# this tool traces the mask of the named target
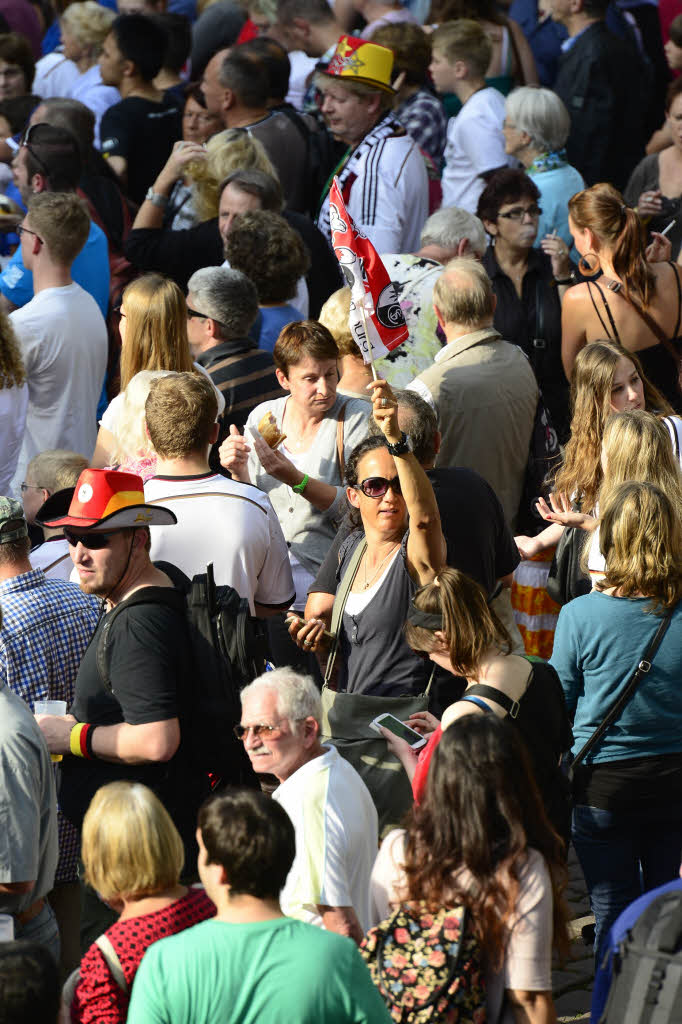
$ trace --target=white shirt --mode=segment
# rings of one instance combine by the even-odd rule
[[[498,90],[488,87],[473,94],[464,104],[459,114],[448,122],[447,141],[445,152],[445,166],[442,177],[442,207],[460,207],[476,215],[478,200],[485,186],[481,174],[502,166],[512,165],[513,159],[506,154],[502,126],[505,116],[505,98]]]
[[[90,459],[95,446],[97,431],[96,410],[106,369],[108,342],[106,325],[100,309],[91,295],[74,282],[67,286],[47,288],[37,293],[31,301],[9,314],[19,343],[28,381],[29,399],[25,433],[13,484],[13,494],[24,479],[27,464],[37,454],[49,449],[62,448],[77,452]]]
[[[79,100],[92,110],[95,115],[95,129],[94,144],[96,148],[101,149],[100,127],[103,114],[113,105],[121,101],[120,93],[115,87],[104,85],[101,76],[99,65],[95,64],[75,80],[68,91],[62,94],[72,99]]]
[[[19,487],[22,481],[18,482],[17,489],[13,490],[10,486],[16,470],[25,429],[29,397],[28,386],[26,382],[19,387],[1,388],[0,393],[0,495],[21,498]]]
[[[47,578],[70,581],[72,570],[75,574],[74,581],[78,586],[79,579],[70,556],[70,546],[64,537],[56,537],[37,546],[30,552],[29,559],[33,569],[42,569]]]
[[[333,747],[324,747],[324,754],[306,763],[274,791],[273,797],[287,812],[295,828],[296,855],[280,898],[281,908],[286,915],[320,926],[322,922],[316,905],[336,907],[352,906],[365,932],[370,925],[370,879],[378,843],[378,824],[377,813],[368,790],[358,773]]]
[[[273,606],[288,605],[294,593],[288,550],[279,522],[267,495],[253,486],[228,479],[215,472],[197,476],[153,477],[144,484],[146,500],[171,509],[177,516],[177,525],[155,526],[151,531],[151,557],[153,561],[163,560],[175,565],[189,577],[205,572],[208,564],[213,562],[216,585],[230,585],[244,598],[248,599],[253,614],[255,603]]]
[[[76,63],[65,57],[62,52],[55,51],[40,58],[36,64],[35,75],[31,91],[43,99],[68,96],[71,86],[77,81],[81,74]]]

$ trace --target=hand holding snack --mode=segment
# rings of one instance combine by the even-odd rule
[[[276,420],[272,412],[268,412],[260,420],[258,426],[258,432],[271,449],[275,450],[286,438],[285,434],[281,432],[277,425]]]

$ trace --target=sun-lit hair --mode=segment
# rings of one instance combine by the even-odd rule
[[[443,624],[442,630],[447,640],[449,655],[455,674],[476,679],[483,655],[492,647],[508,654],[511,650],[511,640],[507,631],[488,603],[485,592],[479,583],[458,569],[447,567],[438,573],[434,580],[417,591],[412,599],[416,608],[428,613],[442,615]],[[405,635],[408,644],[414,650],[429,653],[441,647],[434,631],[406,622]]]
[[[80,45],[88,49],[92,57],[98,56],[105,38],[108,34],[116,15],[113,11],[92,0],[83,0],[83,2],[73,3],[65,9],[60,18],[61,23]]]
[[[242,128],[231,128],[218,133],[206,142],[207,159],[203,161],[194,161],[188,166],[187,177],[191,186],[196,214],[200,223],[218,216],[220,197],[220,183],[235,170],[247,168],[255,168],[279,180],[278,172],[270,160],[262,143]]]
[[[467,18],[460,18],[454,21],[447,21],[439,25],[431,36],[433,52],[440,53],[451,66],[460,60],[467,65],[470,77],[484,77],[491,60],[493,49],[492,41],[481,24],[477,21]]]
[[[83,820],[81,853],[85,868],[85,880],[104,900],[138,899],[163,892],[178,885],[184,861],[184,852],[181,838],[167,811],[152,791],[140,783],[125,781],[111,782],[96,791]]]
[[[362,358],[361,353],[354,339],[349,327],[349,315],[351,294],[349,286],[344,286],[333,293],[322,306],[319,316],[319,322],[328,329],[337,345],[339,358],[350,355]]]
[[[667,427],[653,414],[639,410],[614,414],[608,419],[604,432],[602,450],[606,459],[606,465],[603,484],[599,494],[600,507],[606,500],[613,489],[628,481],[651,483],[664,492],[677,510],[678,516],[682,522],[682,472]]]
[[[291,367],[300,364],[306,357],[322,361],[338,359],[338,350],[333,337],[328,329],[318,321],[309,319],[288,324],[281,331],[273,351],[273,360],[277,368],[287,376]]]
[[[453,722],[444,732],[431,761],[423,801],[413,806],[408,819],[404,862],[407,900],[425,902],[432,911],[464,905],[469,911],[475,932],[492,965],[498,968],[503,959],[509,924],[513,919],[529,848],[537,849],[544,858],[551,880],[554,916],[552,944],[562,956],[568,949],[565,906],[561,894],[567,881],[562,842],[547,819],[525,746],[513,726],[492,715],[470,715]]]
[[[601,448],[606,421],[612,413],[611,404],[611,393],[615,371],[622,356],[630,360],[643,381],[646,410],[663,415],[670,415],[672,410],[668,403],[645,377],[638,357],[615,342],[608,340],[598,340],[588,344],[578,353],[571,376],[571,433],[565,449],[563,462],[554,480],[554,490],[564,492],[580,504],[581,512],[593,513],[602,481]]]
[[[277,714],[286,719],[293,725],[311,716],[321,727],[322,719],[322,706],[319,691],[311,677],[300,673],[291,667],[285,666],[262,674],[246,686],[241,692],[242,703],[250,696],[269,690],[275,693],[277,698]]]
[[[215,388],[208,376],[202,373],[173,374],[172,379],[151,382],[144,411],[149,437],[154,451],[162,458],[178,458],[195,454],[206,455],[212,432],[218,416],[218,402]]]
[[[110,456],[112,465],[123,465],[129,460],[140,460],[154,453],[153,445],[145,429],[145,404],[152,384],[156,379],[170,375],[177,376],[176,371],[160,370],[150,371],[144,370],[134,375],[122,393],[120,408],[120,415],[117,416],[114,433],[115,444]]]
[[[51,257],[62,266],[69,267],[85,245],[91,228],[91,221],[86,203],[75,192],[46,191],[32,195],[28,201],[28,217],[31,227],[43,241]]]
[[[493,319],[495,307],[495,299],[491,282],[483,265],[472,257],[456,257],[447,263],[442,274],[436,280],[433,291],[433,303],[438,309],[446,324],[454,324],[476,328]]]
[[[42,452],[33,457],[27,465],[25,477],[26,481],[45,489],[51,494],[56,491],[75,486],[81,473],[89,466],[89,460],[81,454],[66,449],[56,449]]]
[[[576,226],[582,230],[589,229],[594,235],[600,250],[609,256],[616,274],[623,283],[623,292],[627,299],[633,298],[646,307],[654,298],[656,291],[656,277],[645,256],[646,232],[637,211],[627,206],[621,194],[610,184],[598,183],[574,195],[568,202],[569,215]]]
[[[651,597],[651,610],[661,612],[674,606],[682,596],[682,526],[676,505],[661,489],[650,483],[629,481],[613,489],[600,509],[600,548],[606,562],[605,575],[596,585],[601,590],[616,588],[621,597]]]
[[[0,311],[0,390],[7,388],[20,387],[26,381],[26,375],[20,351],[11,321],[5,312]]]
[[[121,351],[121,391],[125,389],[134,375],[142,370],[174,370],[180,372],[191,371],[193,366],[187,333],[187,309],[185,297],[175,282],[159,274],[151,273],[142,276],[128,285],[123,294],[122,303],[125,307],[126,321],[126,338]]]

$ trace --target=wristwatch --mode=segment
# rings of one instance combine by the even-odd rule
[[[169,198],[159,193],[154,192],[153,188],[150,185],[145,195],[145,200],[150,202],[156,206],[165,209],[169,203]]]
[[[396,443],[387,443],[387,448],[390,454],[394,456],[402,455],[411,451],[408,435],[404,432],[402,432],[400,440]]]

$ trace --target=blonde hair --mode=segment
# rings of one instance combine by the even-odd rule
[[[0,390],[5,388],[20,387],[25,383],[26,377],[23,361],[12,323],[5,312],[0,311]]]
[[[129,459],[140,459],[154,454],[154,449],[145,429],[145,405],[152,383],[159,378],[169,376],[178,376],[177,371],[159,370],[155,371],[143,370],[134,375],[123,392],[120,407],[120,414],[117,420],[114,436],[116,443],[110,455],[111,464],[120,465]]]
[[[116,16],[115,12],[102,6],[94,0],[82,0],[82,2],[72,3],[65,9],[60,18],[61,23],[76,39],[83,46],[90,50],[90,56],[97,56]]]
[[[417,591],[413,599],[414,606],[421,611],[442,616],[442,631],[446,637],[452,667],[456,674],[476,679],[483,655],[493,646],[507,654],[511,652],[511,639],[506,629],[488,603],[484,590],[475,580],[459,570],[447,566],[438,573],[434,580]],[[405,626],[405,635],[407,642],[414,651],[430,652],[441,647],[434,631],[421,626],[416,626],[408,621]]]
[[[682,595],[682,527],[677,509],[670,499],[661,489],[650,483],[628,481],[613,489],[601,509],[599,541],[601,550],[606,562],[605,577],[595,585],[600,590],[616,588],[622,597],[646,596],[652,599],[651,610],[660,612],[675,605]]]
[[[604,431],[602,449],[606,457],[604,480],[599,497],[600,507],[615,488],[626,481],[649,482],[664,492],[677,510],[678,515],[682,522],[682,473],[679,462],[674,452],[669,432],[661,421],[650,413],[638,410],[614,414],[609,418]]]
[[[481,262],[469,257],[456,257],[447,263],[442,274],[436,280],[433,291],[433,303],[438,309],[446,324],[455,324],[475,328],[493,317],[495,308],[494,295],[491,282]]]
[[[198,220],[202,222],[217,217],[220,198],[220,185],[227,176],[237,170],[247,168],[260,170],[279,182],[279,175],[261,142],[243,129],[231,128],[218,133],[206,142],[207,159],[201,162],[197,161],[191,163],[188,167],[187,177],[190,183],[193,195],[194,206]]]
[[[83,248],[87,240],[91,226],[90,216],[86,203],[74,192],[42,192],[31,196],[28,202],[28,217],[32,228],[44,243],[51,257],[62,266],[70,266]]]
[[[26,481],[30,478],[37,481],[36,485],[48,490],[51,494],[57,491],[75,486],[82,471],[89,467],[89,461],[84,455],[68,450],[56,449],[42,452],[35,456],[28,464],[26,471]]]
[[[128,285],[123,294],[127,324],[126,337],[121,352],[121,390],[125,390],[134,376],[142,370],[172,370],[181,372],[194,370],[187,333],[187,309],[184,295],[175,282],[159,274],[151,273],[142,276]]]
[[[642,380],[647,411],[669,416],[673,412],[668,403],[645,377],[638,357],[615,342],[608,340],[597,340],[587,345],[578,353],[571,376],[571,434],[565,449],[563,462],[554,482],[554,489],[570,495],[580,503],[581,511],[587,513],[594,511],[602,481],[601,448],[606,421],[612,414],[611,397],[614,375],[620,359],[624,357],[632,363]]]
[[[85,880],[104,900],[125,899],[133,900],[161,893],[178,885],[184,859],[182,840],[166,809],[150,789],[137,782],[119,781],[102,786],[95,794],[83,819],[81,853],[85,868]]]
[[[349,326],[349,317],[351,293],[349,286],[345,286],[334,292],[327,300],[322,307],[318,319],[320,323],[328,329],[337,345],[339,357],[351,355],[362,359],[361,353],[354,339]]]
[[[448,64],[453,65],[458,61],[464,62],[473,76],[484,77],[491,60],[493,49],[492,41],[480,23],[472,19],[461,18],[456,20],[443,23],[432,33],[432,52],[437,51],[443,55]]]

